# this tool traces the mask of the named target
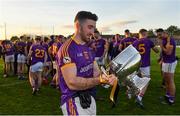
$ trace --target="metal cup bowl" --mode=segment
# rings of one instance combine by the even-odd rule
[[[118,76],[120,81],[125,81],[126,77],[131,74],[135,71],[139,71],[138,70],[140,66],[141,55],[139,53],[132,45],[130,45],[125,49],[117,56],[112,60],[109,66],[110,66],[111,71],[115,73],[116,75],[117,76]]]

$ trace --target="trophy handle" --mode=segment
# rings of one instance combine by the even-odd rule
[[[112,108],[113,107],[115,107],[118,96],[119,91],[120,87],[118,81],[119,80],[115,80],[115,81],[111,90],[110,97],[110,99],[113,104]]]
[[[117,99],[120,87],[118,82],[118,78],[117,81],[116,79],[111,90],[110,97],[110,99],[113,104],[113,106],[112,106],[113,108],[116,104]],[[109,75],[107,73],[103,66],[101,66],[101,70],[103,73],[104,74],[107,76]]]

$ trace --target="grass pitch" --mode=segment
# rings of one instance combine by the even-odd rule
[[[61,115],[62,113],[59,105],[60,97],[60,92],[57,90],[53,88],[48,85],[43,85],[41,89],[40,94],[36,96],[32,96],[31,93],[31,88],[29,83],[28,80],[19,80],[15,77],[3,78],[3,63],[1,59],[0,62],[0,114],[6,114],[10,115],[14,114],[19,115],[26,115],[30,114],[43,115]],[[167,105],[169,104],[161,104],[159,98],[159,97],[164,95],[165,91],[161,87],[162,78],[160,74],[160,67],[157,63],[157,61],[158,55],[155,55],[152,51],[151,60],[151,79],[150,84],[144,97],[143,100],[145,107],[145,109],[143,110],[137,107],[134,102],[134,99],[128,100],[126,97],[124,88],[121,88],[118,98],[118,103],[116,107],[112,109],[110,101],[109,100],[110,89],[105,89],[99,86],[97,88],[97,96],[105,97],[105,101],[97,101],[97,114],[100,115],[112,114],[121,115],[125,114],[126,115],[136,115],[141,114],[145,115],[147,114],[151,115],[156,114],[162,115],[163,114],[180,115],[180,62],[178,62],[178,64],[176,68],[175,78],[176,88],[176,103],[172,106]],[[177,56],[179,56],[180,58],[180,48],[178,48],[177,51]]]

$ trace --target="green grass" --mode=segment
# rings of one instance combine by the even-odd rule
[[[17,115],[22,114],[26,115],[30,114],[34,114],[38,115],[40,114],[45,115],[49,114],[50,115],[62,114],[61,109],[59,109],[60,93],[59,91],[48,86],[42,86],[40,95],[36,96],[32,96],[31,93],[31,88],[29,83],[28,80],[18,80],[17,77],[13,77],[5,78],[2,77],[3,73],[2,59],[0,62],[0,114],[10,114],[8,115],[15,114]],[[159,96],[160,96],[164,95],[164,91],[161,87],[160,89],[162,79],[160,75],[160,69],[158,64],[157,63],[157,57],[158,56],[153,53],[152,54],[151,61],[152,66],[151,67],[151,78],[152,78],[148,89],[143,99],[145,107],[145,111],[137,107],[136,106],[133,99],[129,100],[127,100],[125,93],[125,89],[121,88],[118,98],[118,103],[116,107],[114,108],[111,107],[111,103],[109,101],[109,95],[110,91],[109,89],[105,89],[99,86],[98,87],[98,96],[106,97],[105,101],[97,101],[97,114],[102,115],[109,114],[123,114],[130,115],[137,114],[135,115],[142,114],[152,114],[150,115],[157,114],[173,114],[175,115],[180,114],[180,78],[179,79],[180,71],[180,61],[177,66],[175,75],[176,91],[176,102],[177,103],[172,106],[166,105],[162,105],[159,100]],[[180,58],[180,48],[178,48],[177,50],[177,54]]]

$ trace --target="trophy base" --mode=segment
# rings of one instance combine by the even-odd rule
[[[139,94],[139,93],[143,88],[147,86],[150,80],[150,78],[146,77],[144,77],[142,78],[137,75],[136,72],[132,73],[131,75],[127,76],[126,80],[125,81],[125,85],[127,86],[128,90],[127,89],[128,93],[130,93],[134,96],[138,94]]]

